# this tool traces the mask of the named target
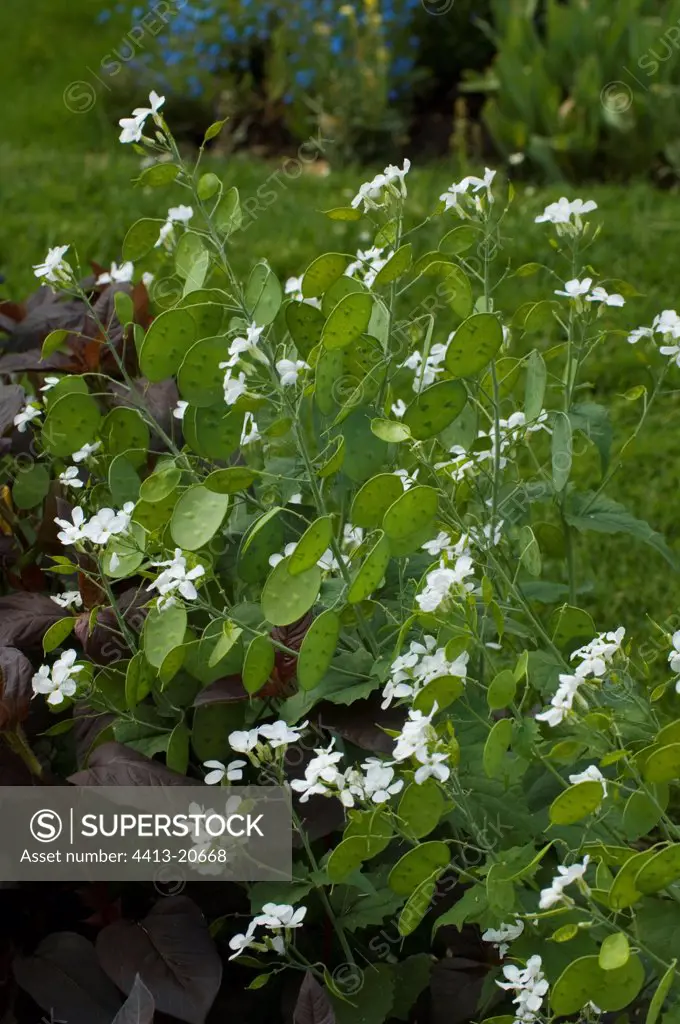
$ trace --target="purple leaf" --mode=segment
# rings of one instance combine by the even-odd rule
[[[11,647],[0,647],[0,729],[13,728],[28,717],[30,701],[33,695],[32,686],[33,668],[31,663],[21,651]]]
[[[152,1024],[155,1008],[155,1003],[151,993],[138,974],[128,997],[111,1024]]]
[[[65,611],[48,597],[39,593],[18,592],[0,598],[0,646],[26,648],[39,647],[48,628],[56,622],[66,617]]]
[[[169,769],[160,763],[149,758],[120,743],[110,742],[95,748],[90,759],[88,768],[70,776],[68,781],[77,786],[166,786],[171,785],[188,786],[201,784]]]
[[[336,1017],[326,991],[317,981],[311,972],[307,971],[301,985],[293,1016],[294,1024],[336,1024]]]

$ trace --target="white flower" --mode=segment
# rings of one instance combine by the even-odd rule
[[[174,236],[174,225],[180,223],[186,226],[193,216],[194,212],[192,207],[184,205],[179,205],[168,210],[167,218],[165,224],[161,227],[158,239],[154,247],[158,247],[166,242],[170,242]]]
[[[305,906],[295,909],[292,905],[267,903],[262,906],[262,913],[254,919],[254,923],[272,930],[289,929],[295,929],[301,927],[307,911]]]
[[[482,178],[471,176],[469,179],[470,184],[475,193],[479,192],[482,188],[486,188],[488,201],[493,203],[493,197],[491,191],[491,186],[496,175],[496,170],[485,168],[484,177]]]
[[[83,481],[79,478],[77,466],[70,466],[58,476],[59,482],[65,486],[69,486],[76,489],[81,489],[84,485]]]
[[[96,441],[98,442],[84,444],[81,449],[73,453],[71,457],[74,463],[79,463],[85,461],[101,447],[101,441]]]
[[[52,283],[62,282],[71,277],[73,272],[70,266],[64,259],[65,254],[71,246],[65,245],[63,246],[57,246],[49,249],[47,255],[42,263],[33,266],[35,277],[42,278]]]
[[[482,935],[482,940],[492,944],[499,952],[500,957],[503,958],[507,952],[510,944],[522,934],[524,930],[524,922],[518,918],[515,918],[515,922],[511,924],[504,923],[497,929],[488,928]]]
[[[109,508],[104,508],[98,511],[82,528],[82,535],[94,544],[103,545],[107,543],[112,536],[126,532],[129,527],[134,506],[134,502],[129,502],[124,505],[122,510],[117,512]]]
[[[159,247],[166,243],[170,244],[174,238],[174,228],[172,222],[166,221],[161,227],[157,241],[154,247]]]
[[[66,520],[55,518],[55,523],[62,528],[57,536],[63,546],[74,544],[83,539],[85,535],[83,529],[86,523],[83,509],[77,505],[72,512],[72,523]]]
[[[545,996],[548,992],[549,984],[542,971],[542,961],[540,956],[534,955],[527,962],[527,967],[523,970],[513,964],[502,968],[506,982],[495,982],[500,988],[516,992],[516,997],[513,1001],[517,1008],[515,1012],[516,1024],[531,1024],[536,1020]]]
[[[261,438],[256,421],[252,412],[246,411],[244,418],[244,423],[240,443],[243,446],[259,441]]]
[[[148,590],[158,589],[159,597],[157,603],[159,612],[175,603],[175,593],[178,592],[186,600],[195,600],[199,596],[193,581],[202,577],[205,573],[205,569],[201,564],[187,571],[186,559],[182,552],[181,548],[175,548],[173,560],[150,563],[155,567],[159,567],[165,569],[154,582],[149,585]]]
[[[592,278],[586,278],[582,280],[576,279],[572,279],[566,282],[564,290],[555,290],[555,294],[566,297],[570,299],[577,299],[589,292],[592,285]]]
[[[381,205],[378,201],[381,197],[387,182],[387,180],[384,174],[379,174],[373,178],[370,182],[363,183],[360,187],[358,192],[351,201],[352,208],[357,208],[363,203],[364,212],[373,209],[379,209]]]
[[[660,346],[659,351],[662,354],[672,357],[671,361],[675,363],[680,368],[680,343],[675,345],[666,345]]]
[[[284,289],[285,295],[291,295],[294,301],[302,301],[303,299],[302,290],[301,292],[303,278],[301,277],[289,277],[285,283]]]
[[[296,360],[282,359],[276,362],[276,369],[280,377],[280,382],[282,387],[292,386],[296,385],[300,371],[305,369],[309,369],[309,365],[303,360]]]
[[[407,490],[416,484],[419,471],[419,468],[410,473],[405,469],[400,469],[395,471],[393,475],[397,476],[401,479],[404,489]]]
[[[158,112],[165,102],[165,97],[159,96],[156,92],[152,90],[149,96],[149,108],[134,108],[131,118],[123,118],[119,120],[119,124],[122,129],[119,137],[119,141],[124,144],[141,141],[145,122],[148,116],[153,115],[155,120]]]
[[[672,641],[673,649],[668,656],[668,661],[672,672],[677,674],[680,673],[680,631],[675,631],[672,637]]]
[[[442,373],[444,368],[442,364],[445,358],[448,344],[454,336],[452,332],[446,344],[435,344],[431,348],[428,356],[423,365],[423,358],[421,352],[416,350],[402,363],[401,367],[414,370],[415,374],[412,386],[413,390],[417,393],[434,383],[438,375]]]
[[[400,169],[392,164],[386,167],[384,173],[386,184],[391,184],[397,180],[399,183],[400,193],[403,197],[407,197],[407,192],[405,180],[406,174],[409,172],[411,165],[410,159],[405,158],[403,168]]]
[[[234,951],[228,959],[231,960],[241,955],[244,951],[255,943],[254,934],[257,925],[256,920],[251,921],[245,934],[241,933],[234,935],[229,941],[229,947]]]
[[[423,752],[417,756],[422,765],[415,771],[414,778],[415,783],[419,785],[424,783],[428,778],[432,777],[436,778],[439,782],[444,782],[450,777],[450,769],[445,762],[448,760],[448,754],[441,752]]]
[[[433,612],[448,598],[453,588],[463,586],[464,590],[469,590],[473,585],[465,582],[465,578],[475,572],[470,555],[463,555],[457,559],[453,568],[449,568],[442,565],[427,575],[425,589],[416,597],[416,601],[423,612]]]
[[[48,392],[59,382],[60,378],[55,376],[48,376],[43,379],[45,379],[45,383],[40,389],[41,392]]]
[[[257,746],[259,734],[258,728],[248,730],[241,730],[232,732],[228,737],[229,744],[232,750],[241,753],[247,753],[252,750]]]
[[[594,765],[589,765],[583,772],[569,775],[569,782],[573,785],[577,785],[584,782],[593,781],[600,782],[602,786],[604,795],[607,796],[607,785],[606,780],[598,767]]]
[[[74,676],[83,670],[84,666],[75,664],[77,654],[74,649],[70,649],[60,656],[51,669],[46,665],[42,665],[38,672],[33,676],[32,685],[34,693],[48,694],[47,700],[49,704],[56,705],[62,703],[64,699],[75,695],[77,686]]]
[[[459,196],[466,194],[472,182],[471,177],[467,177],[456,183],[452,183],[449,187],[447,191],[439,196],[440,201],[444,201],[446,210],[453,208],[458,210],[458,202]]]
[[[559,725],[567,716],[568,712],[572,709],[573,701],[580,686],[584,681],[584,676],[577,675],[560,674],[558,678],[560,684],[551,701],[551,708],[547,711],[536,715],[536,721],[544,721],[552,727]]]
[[[147,290],[153,282],[155,278],[154,274],[150,272],[144,272],[142,275],[142,281]]]
[[[42,415],[42,410],[36,405],[29,402],[25,406],[23,410],[14,416],[13,423],[17,428],[18,432],[25,434],[28,424]]]
[[[444,531],[440,531],[436,538],[427,542],[422,545],[422,549],[435,558],[439,557],[443,553],[450,552],[452,546],[450,536]]]
[[[187,401],[182,400],[178,400],[177,404],[173,410],[173,417],[181,421],[183,419],[189,404]]]
[[[247,761],[239,760],[233,761],[227,766],[216,760],[209,760],[204,763],[204,767],[210,769],[204,780],[205,784],[210,785],[215,785],[221,783],[225,777],[230,782],[236,782],[241,781],[243,777],[243,773],[242,769],[247,765]]]
[[[291,542],[285,546],[283,553],[276,553],[271,555],[268,560],[270,566],[275,567],[286,558],[290,557],[294,552],[297,546],[297,542]]]
[[[608,664],[614,656],[619,652],[625,636],[625,628],[620,626],[617,630],[600,634],[588,644],[573,652],[570,657],[570,661],[579,658],[581,662],[576,669],[576,674],[584,678],[590,675],[600,677],[605,674]]]
[[[398,399],[391,407],[391,411],[395,417],[399,419],[403,418],[407,407],[405,403],[402,399]]]
[[[539,901],[539,909],[545,910],[564,900],[564,889],[569,885],[583,878],[590,859],[587,854],[582,863],[577,863],[568,867],[558,866],[558,874],[552,881],[550,887],[541,890]]]
[[[235,404],[238,399],[247,391],[245,380],[245,374],[241,371],[236,379],[232,375],[231,368],[228,368],[225,373],[223,385],[224,389],[224,399],[226,404],[230,406]],[[220,368],[224,368],[225,364],[220,364]]]
[[[625,304],[625,300],[623,296],[618,293],[609,294],[603,287],[597,285],[590,294],[586,296],[586,301],[591,302],[600,302],[610,306],[616,306],[620,307]]]
[[[435,702],[429,716],[425,716],[422,711],[409,709],[409,716],[396,740],[393,755],[396,761],[402,761],[421,754],[425,758],[427,758],[429,744],[436,740],[436,734],[431,724],[432,719],[438,708]]]
[[[288,504],[302,504],[302,492],[298,492],[292,495],[291,495],[289,499]]]
[[[664,310],[662,313],[657,315],[654,320],[652,326],[654,333],[670,334],[675,339],[680,338],[680,317],[675,310]]]
[[[134,274],[134,265],[131,261],[127,261],[119,267],[115,262],[112,263],[109,271],[101,273],[96,280],[96,285],[131,282]]]
[[[649,338],[653,337],[653,332],[651,328],[645,327],[641,327],[635,329],[629,333],[627,340],[629,344],[635,344],[643,338]]]
[[[315,749],[316,756],[310,760],[305,769],[305,775],[303,779],[293,779],[290,784],[292,789],[301,794],[300,799],[301,804],[307,801],[312,794],[329,795],[327,787],[338,784],[341,774],[337,766],[343,756],[341,752],[333,750],[335,741],[334,738],[326,749]]]
[[[235,365],[238,360],[241,356],[257,352],[260,338],[265,328],[252,324],[247,327],[246,336],[238,336],[233,339],[229,347],[229,351],[230,359],[226,362],[220,364],[220,368],[227,368]]]
[[[266,739],[270,746],[274,749],[299,741],[301,737],[300,735],[308,723],[304,722],[301,726],[289,727],[285,721],[280,720],[273,723],[267,723],[259,727],[259,734]]]
[[[72,607],[82,607],[82,598],[79,591],[68,591],[58,595],[51,595],[51,600],[64,609],[68,609]]]
[[[570,202],[566,197],[561,197],[558,201],[548,205],[543,212],[534,219],[536,223],[550,222],[558,226],[558,233],[562,228],[569,233],[576,234],[582,230],[583,226],[581,220],[582,216],[597,209],[597,204],[591,200],[584,201],[578,198]]]

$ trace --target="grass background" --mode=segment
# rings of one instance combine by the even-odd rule
[[[120,45],[129,26],[116,16],[102,27],[94,22],[102,5],[94,0],[32,0],[30,14],[25,14],[26,0],[4,0],[0,8],[0,36],[4,41],[0,75],[0,93],[3,97],[3,130],[0,145],[0,271],[6,278],[0,297],[22,298],[36,286],[30,266],[41,259],[49,246],[69,242],[76,248],[83,266],[92,258],[104,264],[120,257],[120,244],[129,225],[141,215],[162,216],[167,206],[183,197],[171,190],[141,190],[130,183],[139,171],[139,158],[116,143],[115,117],[128,101],[92,78],[109,52]],[[287,176],[282,165],[236,156],[227,161],[212,157],[207,163],[228,185],[237,184],[243,201],[267,191],[270,198],[246,231],[239,233],[232,255],[236,268],[243,272],[265,255],[281,277],[300,273],[318,252],[366,245],[356,226],[327,221],[321,211],[347,202],[366,170]],[[644,293],[616,312],[616,325],[626,329],[649,322],[663,308],[676,306],[678,196],[641,183],[627,187],[585,186],[567,192],[597,200],[604,227],[589,256],[598,276],[624,278]],[[644,632],[647,615],[663,622],[680,605],[680,581],[656,552],[629,538],[593,534],[578,540],[579,578],[595,578],[595,590],[582,598],[602,630],[622,623],[638,635]],[[676,550],[680,549],[677,504],[680,470],[676,441],[680,431],[680,399],[672,392],[662,397],[642,435],[629,450],[609,493],[666,536]],[[632,385],[649,382],[643,358],[624,338],[611,336],[592,367],[590,396],[613,409],[616,451],[630,431],[637,410],[621,396]],[[539,190],[518,182],[516,199],[504,233],[513,240],[506,253],[514,264],[550,258],[546,229],[533,223],[535,214],[564,190]],[[410,214],[414,222],[426,214],[457,173],[454,165],[418,168],[418,153],[410,154],[416,169],[409,177]],[[513,310],[525,297],[546,297],[554,285],[537,277],[505,284],[501,295]],[[72,82],[88,82],[96,88],[95,104],[85,113],[69,112],[63,96]],[[425,232],[417,242],[419,253],[436,246],[434,230],[429,241]],[[678,384],[680,371],[672,371],[670,387]]]

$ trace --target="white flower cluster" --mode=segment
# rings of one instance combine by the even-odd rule
[[[443,363],[446,355],[447,345],[438,343],[432,346],[426,359],[423,362],[423,356],[420,350],[416,350],[399,366],[416,371],[412,385],[414,392],[418,393],[435,382],[437,376],[443,372]]]
[[[532,1024],[536,1019],[549,988],[549,984],[542,971],[542,960],[540,956],[536,955],[529,958],[525,970],[513,965],[509,965],[503,968],[504,982],[495,982],[499,987],[515,993],[513,1001],[517,1007],[515,1013],[515,1024]]]
[[[59,606],[65,609],[69,609],[73,607],[81,608],[83,603],[81,595],[79,591],[68,591],[58,595],[51,595],[51,600]]]
[[[74,696],[77,688],[76,675],[83,670],[84,666],[75,664],[78,653],[73,649],[69,649],[60,656],[50,669],[49,665],[43,664],[32,679],[32,687],[35,694],[47,694],[47,703],[57,705],[63,702],[65,698]]]
[[[254,764],[258,764],[261,758],[267,754],[265,748],[266,744],[273,750],[277,750],[300,740],[302,732],[308,724],[307,720],[298,726],[290,727],[283,719],[272,723],[266,723],[249,730],[238,730],[231,733],[228,738],[229,745],[233,751],[247,754],[249,758]]]
[[[204,780],[205,784],[210,785],[215,785],[220,784],[225,780],[230,783],[242,781],[243,775],[243,768],[247,765],[246,761],[237,759],[231,762],[226,766],[221,762],[217,760],[209,760],[204,763],[204,767],[209,769]]]
[[[664,310],[653,319],[652,327],[639,327],[630,332],[627,339],[629,343],[634,344],[646,337],[653,338],[655,334],[660,334],[664,337],[666,344],[659,346],[659,352],[663,355],[669,356],[672,362],[680,367],[680,317],[675,310]]]
[[[65,284],[73,280],[73,270],[64,257],[70,246],[66,245],[50,248],[43,262],[33,266],[34,273],[37,278],[42,278],[53,284]]]
[[[287,933],[301,926],[307,912],[307,908],[303,906],[296,909],[291,905],[285,904],[281,905],[267,903],[262,906],[262,913],[254,918],[250,923],[246,932],[235,935],[229,940],[229,946],[234,952],[229,959],[233,959],[243,953],[247,948],[254,947],[265,952],[271,949],[280,954],[284,953]],[[257,927],[262,927],[274,934],[259,941],[254,937]]]
[[[625,635],[625,627],[620,627],[615,631],[599,634],[593,641],[572,653],[571,660],[580,659],[574,674],[559,674],[559,687],[551,701],[551,707],[535,717],[539,721],[544,721],[552,727],[559,725],[572,709],[573,703],[582,684],[591,676],[599,678],[604,675],[613,657],[620,651]]]
[[[354,766],[343,771],[337,766],[343,756],[342,752],[334,750],[334,738],[327,748],[315,748],[315,756],[308,762],[303,779],[293,779],[290,784],[292,789],[300,795],[300,803],[306,803],[312,795],[338,798],[345,807],[354,807],[356,802],[378,804],[384,803],[403,788],[403,780],[394,778],[393,762],[385,762],[375,758],[368,758],[361,766],[363,772]]]
[[[303,360],[292,360],[283,358],[276,362],[276,370],[279,375],[280,381],[282,387],[296,386],[301,371],[310,369],[309,364]]]
[[[493,198],[491,187],[496,174],[494,169],[485,168],[484,177],[467,176],[457,183],[453,183],[446,192],[440,195],[440,200],[444,202],[446,210],[452,209],[462,217],[466,215],[464,209],[460,204],[461,197],[466,196],[471,188],[473,193],[476,209],[480,208],[479,192],[485,188],[488,202],[492,204]]]
[[[463,446],[455,444],[449,449],[449,453],[453,458],[435,465],[435,470],[445,469],[455,483],[460,483],[468,476],[475,475],[485,468],[486,463],[494,467],[496,460],[497,435],[499,439],[498,467],[501,471],[508,466],[508,451],[523,439],[534,433],[541,431],[553,433],[548,424],[548,412],[543,408],[535,420],[527,421],[524,412],[519,410],[511,414],[507,419],[501,418],[498,423],[498,436],[494,424],[489,431],[479,430],[477,436],[477,443],[488,438],[489,446],[470,454]]]
[[[444,554],[449,561],[465,555],[471,557],[473,544],[483,549],[500,544],[504,520],[498,520],[495,525],[487,524],[480,529],[472,527],[465,533],[461,535],[458,541],[454,544],[446,531],[440,531],[436,537],[422,545],[422,549],[426,551],[434,558]]]
[[[375,176],[372,180],[361,185],[358,192],[351,201],[352,208],[357,208],[363,203],[364,212],[374,209],[380,209],[384,203],[384,193],[386,188],[395,195],[403,198],[407,197],[407,191],[405,179],[411,165],[409,160],[405,159],[402,169],[392,165],[387,166],[382,173]]]
[[[422,689],[432,680],[445,676],[453,676],[466,680],[469,655],[466,651],[453,661],[447,660],[445,648],[437,648],[436,638],[430,635],[425,635],[422,642],[412,641],[406,654],[398,656],[391,665],[390,677],[382,692],[383,701],[381,707],[386,710],[394,699],[408,698],[413,700]]]
[[[131,282],[134,274],[134,265],[131,261],[127,261],[119,267],[115,262],[112,263],[109,271],[101,273],[97,278],[95,284],[100,285]]]
[[[149,591],[156,589],[158,591],[157,608],[159,612],[172,606],[176,603],[178,593],[186,600],[196,600],[198,594],[193,581],[202,577],[205,573],[205,569],[202,565],[198,565],[188,571],[186,558],[183,554],[181,548],[175,548],[173,559],[159,562],[152,562],[151,565],[164,570],[148,588]]]
[[[160,96],[153,89],[149,96],[149,108],[141,107],[134,109],[130,118],[123,118],[118,121],[122,130],[119,137],[121,143],[126,144],[141,141],[146,120],[151,115],[157,123],[159,123],[158,112],[165,102],[165,97]]]
[[[508,951],[510,943],[519,937],[524,931],[524,923],[520,918],[516,918],[513,924],[502,923],[498,929],[489,928],[482,935],[482,940],[491,944],[498,950],[501,960]]]
[[[584,877],[590,859],[587,854],[581,864],[577,863],[567,867],[558,865],[558,874],[553,879],[549,887],[541,890],[539,900],[539,909],[544,910],[549,909],[553,906],[566,900],[563,889],[577,881],[581,881]]]
[[[448,566],[443,558],[437,568],[427,574],[424,588],[416,597],[416,601],[422,612],[434,612],[455,593],[463,594],[474,590],[474,583],[465,580],[474,572],[473,560],[467,553],[457,558],[452,567]]]
[[[579,300],[583,298],[589,303],[597,302],[609,306],[622,307],[625,303],[624,297],[618,293],[609,293],[601,286],[592,287],[592,278],[585,278],[581,280],[574,278],[565,283],[564,289],[556,289],[554,294],[574,300]]]
[[[112,536],[124,533],[128,530],[134,508],[134,502],[126,502],[121,511],[106,508],[100,509],[88,522],[82,509],[79,505],[72,510],[72,522],[55,517],[55,523],[62,528],[56,536],[64,546],[78,543],[86,540],[96,545],[105,545]]]
[[[62,485],[76,489],[80,489],[85,485],[79,476],[77,466],[73,465],[66,468],[59,476],[59,481]],[[80,449],[71,456],[74,463],[79,464],[90,458],[101,446],[101,442],[97,442],[87,443]]]
[[[413,777],[416,784],[421,784],[431,777],[443,783],[450,777],[450,769],[446,763],[450,757],[441,747],[439,738],[433,725],[432,720],[438,709],[435,701],[429,716],[420,711],[410,709],[408,718],[396,740],[393,755],[395,761],[402,762],[414,758],[420,764]]]
[[[385,249],[375,246],[365,251],[358,250],[354,261],[350,263],[345,272],[345,276],[358,277],[367,288],[371,288],[379,272],[387,263],[393,254],[392,250],[385,253]]]
[[[176,224],[183,224],[186,226],[193,216],[193,208],[185,205],[179,205],[168,210],[166,221],[161,227],[158,238],[155,244],[156,249],[162,245],[166,248],[170,248],[174,241],[174,228]]]
[[[13,423],[19,433],[25,433],[29,424],[34,420],[40,417],[44,412],[37,403],[28,401],[20,412],[15,415],[13,419]]]
[[[583,200],[579,198],[570,201],[565,197],[561,197],[558,201],[550,204],[544,209],[543,213],[535,217],[535,223],[551,223],[557,226],[558,233],[577,234],[581,232],[583,228],[582,216],[597,209],[597,203],[592,200]]]
[[[233,372],[236,365],[243,356],[258,352],[258,344],[264,328],[251,323],[247,328],[246,337],[238,336],[231,341],[229,348],[229,359],[219,364],[219,368],[225,370],[224,383],[224,399],[226,404],[232,406],[247,390],[245,374],[242,370],[236,377]]]
[[[672,672],[677,675],[680,676],[680,631],[676,631],[672,637],[672,649],[668,656],[668,661]],[[680,678],[676,682],[675,688],[676,692],[680,693]]]

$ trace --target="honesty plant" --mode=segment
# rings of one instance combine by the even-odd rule
[[[68,589],[52,594],[55,617],[43,639],[44,652],[64,652],[34,675],[32,688],[64,714],[52,732],[58,745],[79,699],[120,745],[149,757],[149,769],[202,779],[210,786],[260,782],[290,786],[300,843],[293,882],[250,888],[251,922],[221,922],[231,958],[259,970],[252,987],[277,984],[284,970],[309,972],[326,989],[331,1017],[379,1022],[408,1011],[462,926],[475,924],[492,950],[476,1019],[505,1014],[520,1022],[615,1012],[645,1003],[651,1024],[677,992],[675,942],[680,894],[680,837],[676,819],[680,773],[680,634],[658,629],[663,658],[648,670],[634,644],[639,623],[594,622],[586,607],[588,566],[578,557],[581,533],[624,534],[653,548],[676,571],[676,558],[660,535],[605,493],[630,439],[615,450],[608,411],[596,400],[587,366],[598,346],[624,344],[630,287],[595,270],[594,201],[563,198],[535,216],[555,252],[546,263],[512,268],[502,227],[512,194],[489,170],[453,184],[431,211],[442,227],[438,250],[423,252],[408,213],[408,161],[362,184],[350,206],[329,211],[331,221],[363,221],[373,245],[360,253],[324,252],[284,288],[265,260],[241,283],[230,262],[241,219],[238,191],[181,158],[155,95],[122,124],[122,138],[158,158],[141,173],[142,184],[180,188],[187,203],[130,228],[122,248],[124,275],[111,268],[116,322],[101,338],[117,370],[43,377],[14,416],[16,430],[35,438],[36,463],[15,473],[14,491],[36,490],[20,519],[35,534],[49,486],[44,516],[62,550],[42,562]],[[679,316],[668,310],[628,339],[643,344],[648,380],[625,397],[641,409],[635,437],[678,360]],[[145,330],[134,314],[130,293],[146,268],[175,282],[174,297]],[[91,306],[91,292],[63,262],[63,245],[38,268],[62,294]],[[496,304],[501,284],[541,275],[543,295],[506,310]],[[360,982],[349,992],[332,972],[348,966]],[[72,344],[68,334],[45,340],[45,357]],[[322,918],[334,938],[318,942]]]

